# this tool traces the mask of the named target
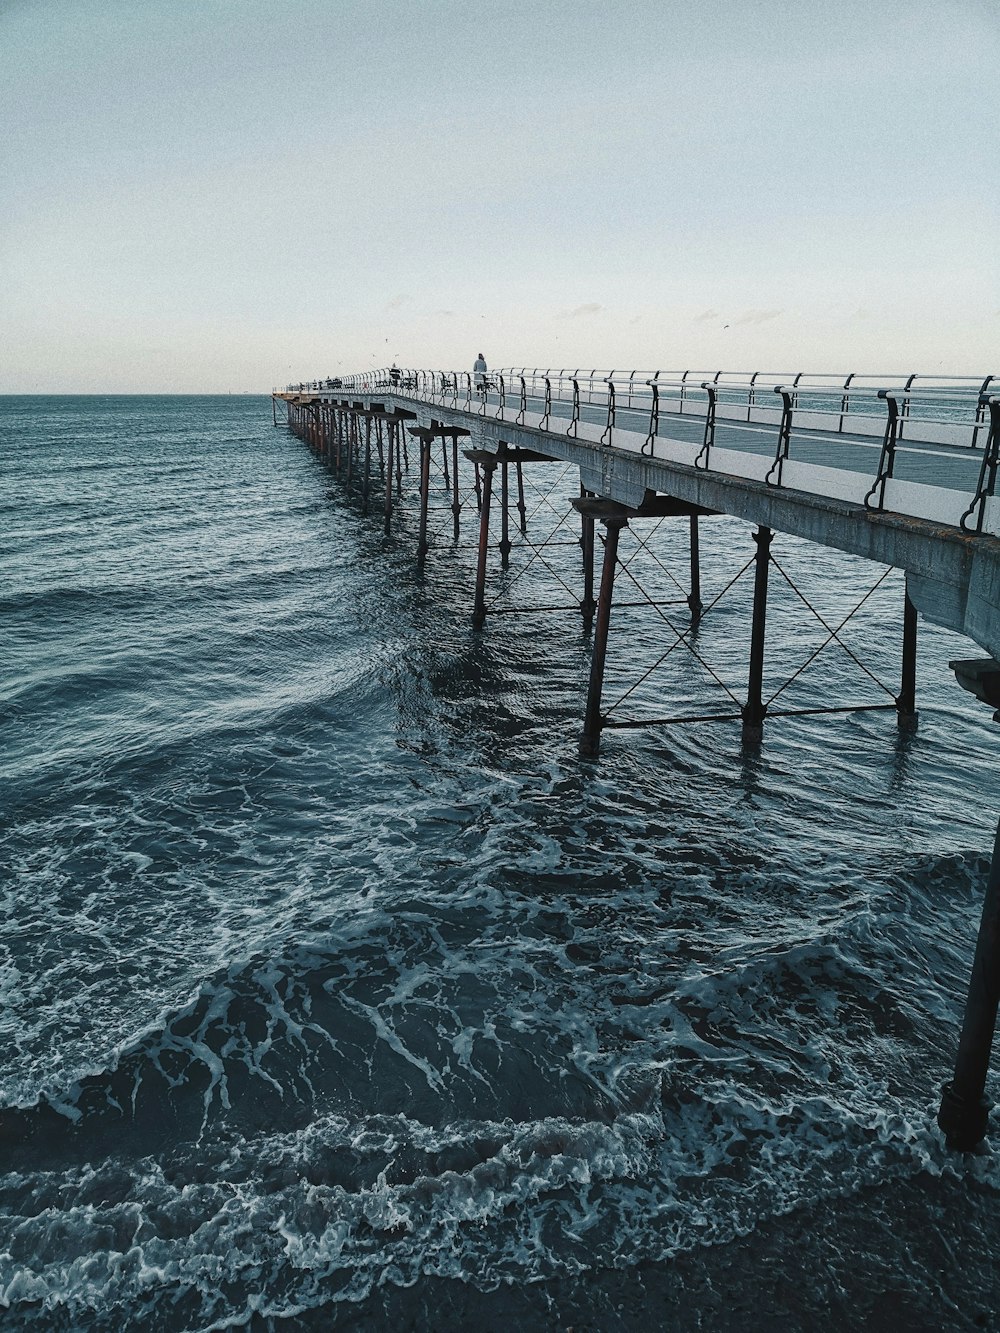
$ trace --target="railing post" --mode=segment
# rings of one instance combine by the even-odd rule
[[[708,399],[704,432],[702,446],[695,460],[695,466],[708,469],[711,450],[714,444],[716,421],[717,390],[714,383],[703,382],[701,386],[706,392]]]
[[[975,447],[978,441],[979,432],[985,420],[988,401],[988,389],[995,377],[991,374],[986,376],[979,389],[977,406],[971,443],[971,447]]]
[[[615,387],[613,379],[609,378],[606,382],[608,389],[607,416],[605,429],[600,438],[600,444],[611,447],[613,440],[613,433],[616,417],[616,404]]]
[[[656,371],[652,380],[647,380],[646,384],[652,390],[649,425],[646,439],[642,447],[642,452],[652,456],[655,451],[655,441],[657,437],[659,424],[659,395],[658,376],[660,372]]]
[[[850,413],[850,395],[849,391],[852,380],[855,378],[856,372],[851,372],[846,377],[842,389],[841,404],[838,425],[838,433],[843,433],[845,418]]]
[[[990,415],[990,429],[985,446],[976,492],[971,503],[960,519],[960,526],[965,531],[982,532],[986,516],[988,502],[996,493],[997,479],[1000,468],[1000,398],[989,397],[986,403],[981,402],[978,411],[988,404]]]
[[[766,484],[780,486],[782,481],[783,465],[789,454],[793,412],[796,397],[794,390],[790,391],[782,386],[775,386],[774,392],[781,395],[783,407],[774,462],[765,477]],[[797,375],[795,383],[799,382]]]
[[[551,379],[547,374],[544,378],[545,388],[543,416],[539,425],[539,429],[548,430],[552,404],[552,400]]]
[[[896,444],[899,427],[899,411],[897,401],[893,394],[884,389],[878,391],[878,396],[884,400],[887,407],[888,417],[879,460],[878,472],[872,486],[862,501],[867,509],[884,509],[886,483],[893,477]]]

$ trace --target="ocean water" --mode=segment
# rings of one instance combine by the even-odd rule
[[[4,1329],[582,1328],[995,1328],[1000,1292],[994,1261],[1000,1172],[993,1155],[948,1155],[934,1125],[940,1084],[949,1076],[998,809],[996,724],[950,677],[948,658],[979,655],[970,642],[921,623],[917,731],[901,733],[890,710],[773,720],[759,746],[745,746],[735,722],[607,731],[598,765],[576,758],[590,653],[576,613],[537,610],[580,596],[579,555],[565,503],[579,479],[556,465],[525,468],[530,535],[551,543],[490,572],[491,616],[482,635],[470,629],[475,524],[467,491],[459,546],[440,507],[425,577],[416,576],[413,477],[390,538],[299,439],[272,424],[268,399],[242,398],[0,398],[2,624],[0,871],[4,910],[0,966],[0,1324]],[[753,542],[745,525],[723,518],[702,523],[704,619],[689,649],[670,646],[685,628],[686,524],[666,522],[624,535],[605,698],[618,720],[732,709],[744,686]],[[841,634],[775,698],[775,709],[886,701],[898,686],[901,575],[776,535],[766,692],[775,693],[827,636],[861,603]]]

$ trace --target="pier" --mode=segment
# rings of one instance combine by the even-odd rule
[[[892,711],[903,729],[917,725],[918,617],[968,636],[985,655],[952,663],[958,683],[1000,714],[1000,400],[996,375],[946,379],[908,375],[785,375],[508,368],[488,375],[392,368],[367,374],[289,386],[272,394],[273,423],[286,425],[330,465],[367,514],[377,509],[387,535],[400,505],[416,513],[415,563],[424,572],[435,540],[476,544],[476,574],[469,595],[470,619],[478,632],[502,609],[488,593],[492,568],[508,569],[514,530],[543,566],[546,547],[571,519],[579,557],[579,587],[565,590],[567,601],[530,607],[535,614],[576,614],[593,647],[579,748],[584,759],[597,760],[605,731],[643,726],[737,722],[750,745],[778,718],[868,709]],[[707,612],[700,565],[701,525],[723,514],[748,525],[746,551],[733,556],[754,580],[745,694],[714,711],[624,718],[603,699],[617,581],[630,571],[618,553],[622,533],[649,520],[683,522],[688,535],[683,587],[684,626],[664,615],[668,653],[679,647],[697,656],[694,632]],[[762,687],[767,650],[769,581],[778,566],[772,548],[775,534],[787,534],[904,572],[905,590],[899,612],[899,681],[882,702],[857,704],[818,699],[811,708],[783,709]],[[1000,995],[1000,835],[999,828],[953,1078],[944,1088],[938,1122],[952,1148],[968,1152],[980,1142],[989,1127],[984,1093]],[[524,480],[536,464],[558,463],[579,477],[569,512],[537,542],[530,534]],[[833,626],[806,603],[836,644],[849,616]],[[641,598],[662,615],[662,607],[637,588]],[[597,570],[598,532],[603,533],[603,557]],[[431,527],[442,511],[446,526]]]

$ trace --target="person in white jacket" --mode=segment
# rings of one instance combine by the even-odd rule
[[[477,390],[481,392],[485,390],[486,382],[487,364],[481,351],[474,364],[474,368],[475,383]]]

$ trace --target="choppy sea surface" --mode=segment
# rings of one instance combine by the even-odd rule
[[[920,622],[917,731],[901,733],[891,710],[773,719],[760,746],[745,745],[734,721],[606,732],[599,764],[576,757],[591,650],[576,613],[530,611],[580,597],[578,530],[562,519],[579,478],[549,464],[525,470],[529,537],[551,539],[541,555],[516,545],[505,577],[493,564],[486,631],[471,630],[475,521],[467,491],[459,547],[439,507],[425,577],[415,575],[414,479],[390,538],[299,439],[273,424],[267,398],[0,398],[3,807],[0,811],[0,1323],[5,1329],[584,1328],[994,1328],[1000,1293],[995,1261],[1000,1173],[995,1157],[948,1155],[934,1124],[940,1084],[949,1076],[998,808],[996,724],[952,679],[948,658],[981,655],[969,642]],[[624,538],[605,699],[617,719],[729,711],[745,686],[750,577],[751,531],[734,520],[702,523],[704,620],[692,640],[658,661],[686,626],[687,523],[649,524]],[[766,693],[771,696],[811,656],[832,628],[871,593],[833,641],[775,698],[774,710],[886,701],[898,686],[902,575],[776,535]]]

